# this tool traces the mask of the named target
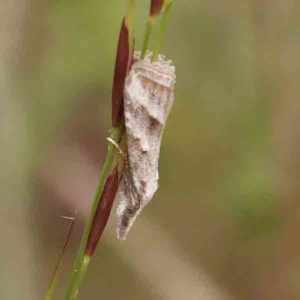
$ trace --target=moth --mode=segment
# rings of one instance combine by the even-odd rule
[[[119,200],[119,205],[117,211],[118,220],[117,229],[117,238],[123,240],[126,236],[135,220],[145,206],[150,202],[158,188],[158,168],[160,149],[164,128],[171,108],[174,100],[174,87],[176,79],[175,68],[171,61],[166,59],[163,55],[159,55],[157,60],[151,62],[152,53],[148,52],[143,60],[141,59],[140,52],[134,52],[133,64],[125,80],[124,97],[124,107],[125,125],[127,137],[127,154],[125,158],[125,168],[118,192]]]

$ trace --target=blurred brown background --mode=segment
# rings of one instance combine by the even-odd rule
[[[161,152],[160,171],[160,188],[153,201],[139,218],[125,243],[117,241],[115,234],[115,207],[78,299],[209,300],[253,299],[258,300],[300,299],[299,213],[300,177],[300,58],[300,4],[297,0],[199,1],[175,0],[163,49],[176,65],[178,75],[174,105],[166,129]],[[61,215],[76,216],[76,225],[68,248],[55,299],[62,299],[83,228],[106,152],[106,138],[110,123],[110,101],[115,55],[119,29],[126,5],[125,1],[88,1],[0,0],[0,140],[1,146],[0,175],[1,215],[0,224],[1,238],[0,299],[43,299],[70,224]],[[150,1],[140,0],[138,6],[135,26],[136,48],[140,50]]]

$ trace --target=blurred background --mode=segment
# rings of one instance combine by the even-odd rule
[[[253,299],[258,300],[300,299],[300,240],[298,232],[300,224],[300,125],[300,61],[299,2],[295,0],[199,1],[175,0],[162,52],[172,59],[177,69],[175,103],[166,128],[161,151],[160,170],[160,187],[153,200],[137,221],[125,242],[118,241],[115,234],[116,220],[114,207],[101,243],[94,257],[78,299],[209,300]],[[0,170],[1,240],[0,299],[43,299],[71,223],[60,216],[76,216],[76,221],[54,299],[63,299],[69,275],[105,156],[111,115],[111,89],[119,28],[126,8],[126,1],[88,1],[0,0],[0,141],[1,147]],[[136,49],[141,48],[149,4],[148,0],[139,0],[135,25]]]

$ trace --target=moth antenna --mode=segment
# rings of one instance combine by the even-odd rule
[[[114,145],[118,151],[120,155],[121,154],[125,159],[126,157],[126,155],[125,154],[120,147],[114,140],[109,137],[107,137],[107,141]]]
[[[107,140],[115,146],[119,153],[119,154],[123,156],[125,164],[125,172],[127,168],[128,171],[129,170],[130,170],[129,164],[128,157],[122,150],[118,144],[112,139],[108,137],[107,136]]]

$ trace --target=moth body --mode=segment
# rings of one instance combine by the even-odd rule
[[[175,67],[161,55],[152,63],[150,51],[142,61],[140,58],[140,52],[134,53],[134,62],[125,82],[124,99],[124,106],[125,124],[127,136],[127,164],[119,190],[120,203],[117,211],[118,219],[117,235],[119,239],[125,239],[126,235],[130,229],[134,221],[143,208],[150,202],[158,187],[158,166],[160,149],[163,132],[174,98],[173,93],[175,81]]]

